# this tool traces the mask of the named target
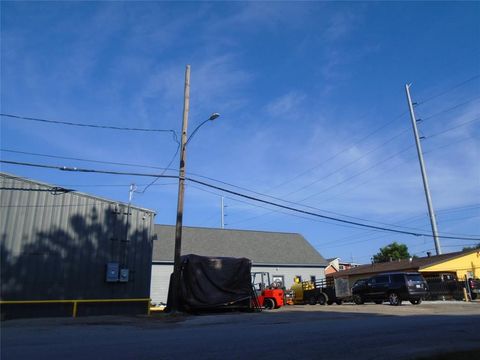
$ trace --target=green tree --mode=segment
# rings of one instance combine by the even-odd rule
[[[478,249],[480,249],[480,243],[479,243],[476,245],[468,247],[465,247],[461,250],[464,251]]]
[[[373,256],[373,263],[380,263],[385,262],[402,259],[406,259],[410,257],[410,255],[408,251],[408,247],[404,244],[400,244],[396,242],[394,242],[382,248],[381,247],[377,254]]]

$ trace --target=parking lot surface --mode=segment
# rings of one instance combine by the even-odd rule
[[[112,359],[239,359],[272,356],[278,359],[413,359],[452,351],[480,349],[480,303],[446,302],[424,303],[416,306],[407,304],[398,307],[369,304],[359,306],[351,304],[324,306],[289,306],[276,310],[257,313],[236,313],[201,315],[175,315],[157,314],[150,317],[130,317],[112,316],[79,318],[23,319],[1,322],[1,359]]]

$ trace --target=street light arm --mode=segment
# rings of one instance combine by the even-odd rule
[[[185,144],[185,147],[193,137],[198,130],[206,123],[209,121],[213,121],[214,120],[220,116],[218,113],[213,113],[210,117],[198,125],[191,134],[188,138]]]
[[[206,123],[211,120],[209,119],[207,119],[197,126],[188,138],[185,144],[185,146],[186,146],[195,134],[199,129],[201,127]]]

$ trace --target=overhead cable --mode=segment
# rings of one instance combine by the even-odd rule
[[[448,108],[442,110],[438,112],[433,114],[426,117],[422,117],[421,121],[422,120],[425,121],[447,112],[449,112],[463,106],[478,100],[480,97],[480,96],[477,96],[467,101],[460,103]]]
[[[416,236],[423,236],[432,237],[431,234],[407,231],[400,230],[377,226],[338,218],[324,215],[301,209],[296,208],[289,206],[276,203],[244,194],[191,178],[185,176],[185,180],[237,196],[283,209],[333,221],[377,230]],[[27,163],[4,160],[0,160],[0,162],[9,164],[35,167],[53,169],[64,171],[80,172],[87,173],[98,173],[116,175],[124,175],[150,177],[179,178],[178,176],[153,174],[136,173],[100,170],[94,169],[85,169],[72,167]],[[472,238],[441,236],[440,237],[444,238],[461,239],[466,240],[479,241],[480,238]]]
[[[467,125],[471,123],[476,122],[480,120],[480,117],[477,117],[477,118],[461,123],[455,126],[439,132],[435,133],[426,137],[428,138],[426,139],[438,136],[451,131],[455,130],[459,128]]]
[[[452,87],[437,94],[427,98],[421,102],[417,103],[418,106],[426,103],[430,101],[446,94],[470,82],[480,77],[480,74],[478,74],[473,76],[468,79],[457,84]]]
[[[351,145],[341,150],[330,157],[324,161],[304,171],[290,179],[283,182],[270,188],[269,192],[273,190],[289,183],[303,176],[324,165],[349,150],[357,146],[358,144],[363,142],[386,127],[390,125],[395,121],[407,114],[406,110],[399,115],[395,117],[395,118],[379,127],[375,130],[362,138]]]
[[[0,116],[3,117],[23,120],[54,124],[73,126],[104,129],[126,131],[151,132],[167,132],[172,134],[175,142],[179,143],[176,131],[169,129],[158,129],[146,128],[124,127],[113,126],[107,125],[91,124],[79,123],[63,121],[52,120],[30,117],[23,116],[12,114],[0,113]]]

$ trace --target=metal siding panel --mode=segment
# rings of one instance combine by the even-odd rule
[[[159,304],[160,303],[167,303],[168,291],[170,276],[173,271],[173,265],[167,265],[153,264],[152,267],[150,294],[153,303]]]
[[[113,248],[111,239],[124,229],[124,216],[116,216],[112,214],[114,202],[76,193],[70,193],[55,195],[42,191],[18,191],[2,190],[0,197],[0,228],[2,251],[2,298],[11,300],[46,299],[103,298],[145,298],[149,297],[154,212],[131,207],[131,217],[129,233],[131,237],[130,247],[129,266],[134,275],[131,282],[110,284],[105,282],[105,264],[114,259],[118,249]],[[17,187],[35,189],[49,189],[46,185],[38,184],[34,182],[8,178],[4,174],[0,174],[3,187]]]

